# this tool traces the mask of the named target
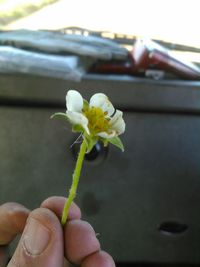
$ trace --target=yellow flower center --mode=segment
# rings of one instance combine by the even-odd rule
[[[100,132],[108,132],[109,126],[109,119],[104,116],[108,114],[101,109],[102,108],[94,107],[89,107],[88,109],[84,111],[84,115],[87,117],[88,121],[88,127],[92,135],[94,135]]]

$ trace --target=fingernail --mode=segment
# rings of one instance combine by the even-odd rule
[[[26,227],[25,230],[23,237],[23,244],[27,252],[32,255],[38,255],[42,253],[46,248],[47,247],[50,240],[50,231],[37,220],[30,218]]]

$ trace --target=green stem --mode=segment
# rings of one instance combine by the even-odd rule
[[[87,144],[85,140],[84,139],[81,145],[80,150],[78,157],[73,175],[72,183],[71,187],[69,191],[69,195],[65,203],[62,215],[61,224],[64,226],[67,220],[68,213],[72,202],[74,199],[75,198],[78,185],[83,162],[87,147]]]

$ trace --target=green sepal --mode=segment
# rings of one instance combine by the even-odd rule
[[[58,112],[59,113],[54,113],[53,116],[52,114],[50,118],[52,119],[55,118],[67,120],[69,122],[70,122],[69,118],[68,118],[66,113]]]
[[[102,137],[101,141],[103,142],[105,148],[106,147],[107,147],[109,142],[108,139],[103,139]]]
[[[124,151],[124,146],[121,140],[118,136],[115,137],[107,139],[108,141],[109,142],[116,146],[117,147],[122,150],[123,153]]]
[[[75,132],[83,132],[84,130],[81,125],[77,124],[76,124],[72,126],[72,131]]]
[[[98,137],[92,137],[85,133],[84,136],[84,138],[87,144],[87,149],[86,153],[92,152],[91,151],[97,142],[98,141]]]
[[[94,138],[91,138],[88,144],[87,153],[91,152],[91,151],[97,142],[98,139]]]
[[[84,111],[88,110],[89,106],[89,104],[87,100],[83,99],[83,111]]]

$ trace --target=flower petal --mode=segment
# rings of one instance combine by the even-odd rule
[[[114,112],[115,110],[112,104],[109,100],[107,96],[106,95],[101,93],[96,93],[98,94],[94,94],[91,98],[89,104],[92,107],[98,107],[102,109],[103,111],[107,113],[106,117],[110,117]]]
[[[97,134],[97,136],[107,139],[112,138],[116,136],[116,132],[114,131],[109,132],[111,133],[105,132],[101,132]]]
[[[67,116],[71,122],[71,123],[75,125],[76,124],[81,125],[85,130],[89,136],[90,133],[88,127],[88,119],[82,114],[78,112],[74,112],[70,111],[67,110],[66,112]]]
[[[125,130],[125,123],[122,117],[123,116],[123,112],[119,110],[116,110],[115,114],[112,119],[111,119],[109,123],[111,127],[111,129],[116,131],[117,135],[118,135],[122,134]]]
[[[67,92],[66,99],[66,104],[67,110],[71,111],[80,112],[82,111],[83,105],[83,99],[81,95],[78,91],[74,90],[70,90]]]

